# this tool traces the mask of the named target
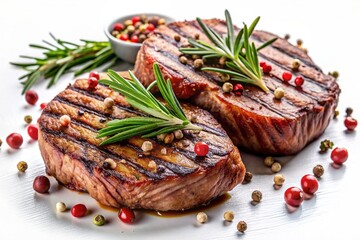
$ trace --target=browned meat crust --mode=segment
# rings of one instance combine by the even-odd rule
[[[207,204],[210,200],[231,190],[243,180],[245,171],[239,152],[216,120],[207,112],[199,108],[183,103],[185,114],[190,117],[194,123],[203,126],[203,131],[199,134],[185,131],[183,140],[177,140],[170,144],[165,144],[154,139],[143,139],[139,137],[135,137],[121,143],[99,147],[99,143],[104,139],[96,139],[97,130],[103,127],[106,122],[113,119],[120,119],[141,114],[127,104],[123,96],[101,85],[93,91],[87,91],[87,80],[78,80],[56,96],[45,108],[40,118],[39,147],[46,166],[46,172],[68,188],[87,192],[95,199],[106,206],[119,207],[125,205],[131,208],[155,209],[160,211],[189,209],[199,205]],[[200,140],[207,142],[211,149],[206,157],[196,157],[193,151],[194,143]],[[144,140],[150,140],[155,146],[150,155],[143,155],[141,145]],[[62,127],[59,122],[59,118],[64,114],[71,116],[71,124],[67,127]],[[103,99],[109,96],[115,99],[115,106],[109,110],[104,106]],[[107,169],[102,166],[106,158],[112,158],[116,163],[116,169]],[[153,160],[156,164],[155,168],[148,164]]]
[[[218,75],[210,72],[206,72],[194,69],[191,58],[186,65],[179,62],[179,57],[181,53],[177,48],[188,45],[187,38],[199,34],[201,40],[209,41],[201,30],[196,21],[186,21],[173,23],[161,27],[147,40],[143,44],[138,54],[134,71],[137,76],[146,86],[155,80],[150,68],[154,62],[159,63],[164,74],[172,81],[175,92],[179,98],[186,99],[198,106],[209,111],[222,125],[236,145],[257,154],[288,155],[297,153],[309,143],[320,136],[324,132],[333,116],[339,97],[340,89],[333,76],[325,75],[304,51],[280,38],[273,45],[259,51],[259,61],[265,61],[272,66],[271,75],[265,75],[264,80],[271,93],[266,93],[254,86],[245,86],[245,90],[242,96],[237,96],[232,93],[224,94],[221,88],[222,82]],[[302,75],[306,81],[302,87],[296,87],[293,80],[288,83],[281,80],[283,71],[291,71],[294,76]],[[256,46],[276,36],[264,31],[254,31],[252,38]],[[226,26],[223,21],[216,19],[204,20],[219,33],[226,33]],[[281,101],[274,99],[273,94],[276,87],[282,87],[285,91],[285,96]],[[294,58],[299,59],[302,63],[298,71],[292,70],[292,62]],[[174,39],[175,34],[183,36],[178,43]]]

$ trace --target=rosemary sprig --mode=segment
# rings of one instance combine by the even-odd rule
[[[165,81],[157,63],[154,63],[153,68],[157,86],[166,104],[165,105],[154,96],[149,90],[144,87],[130,70],[129,73],[131,80],[127,80],[112,70],[108,70],[108,75],[111,80],[102,79],[98,81],[108,86],[112,89],[119,92],[124,95],[127,102],[132,106],[146,113],[149,116],[144,116],[113,120],[107,123],[105,128],[99,130],[97,138],[100,138],[110,136],[100,144],[103,145],[110,144],[124,140],[134,136],[153,137],[160,134],[172,132],[176,130],[183,130],[187,129],[192,130],[201,130],[201,128],[193,124],[188,120],[181,107],[173,91],[170,80]]]
[[[235,31],[229,11],[225,9],[225,13],[227,28],[227,36],[222,37],[213,29],[205,24],[199,17],[197,21],[202,29],[213,45],[200,40],[188,39],[189,43],[194,47],[190,48],[180,48],[180,51],[185,54],[194,54],[202,56],[205,58],[214,58],[226,57],[226,68],[206,67],[202,68],[202,70],[212,71],[227,74],[232,77],[232,80],[238,81],[255,85],[259,87],[266,92],[269,91],[262,78],[262,74],[258,60],[258,51],[263,48],[273,43],[277,38],[272,39],[266,42],[257,48],[256,48],[254,43],[250,43],[249,39],[256,26],[260,19],[260,17],[256,18],[249,27],[244,23],[244,27],[239,32],[236,37],[234,31]]]
[[[23,85],[23,89],[22,94],[33,87],[40,79],[50,79],[46,87],[49,88],[56,84],[60,77],[69,72],[74,70],[74,74],[75,77],[108,63],[110,66],[116,62],[117,58],[113,52],[109,43],[109,42],[90,41],[81,39],[82,44],[81,45],[66,41],[56,38],[50,33],[51,38],[53,39],[54,43],[49,42],[45,40],[43,41],[44,45],[34,44],[29,44],[30,47],[42,50],[44,57],[41,58],[29,56],[21,56],[19,57],[34,60],[31,62],[22,63],[18,62],[10,62],[10,64],[21,68],[28,72],[19,78],[19,79]],[[75,67],[81,67],[75,70]]]

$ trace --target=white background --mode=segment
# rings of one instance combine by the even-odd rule
[[[358,202],[360,174],[359,126],[356,132],[347,135],[343,123],[345,108],[351,106],[354,110],[354,117],[360,120],[359,95],[359,41],[360,1],[352,0],[332,1],[229,1],[134,1],[81,1],[67,0],[59,1],[37,0],[28,1],[12,0],[0,0],[0,7],[0,71],[2,78],[0,98],[1,107],[0,116],[0,137],[3,141],[0,153],[0,239],[22,239],[28,237],[36,239],[64,239],[70,237],[76,239],[268,239],[359,239],[358,220],[360,209]],[[231,199],[216,207],[207,210],[209,222],[200,226],[196,224],[195,214],[174,218],[160,218],[141,213],[138,223],[130,226],[122,224],[116,217],[116,212],[101,208],[85,194],[78,194],[59,187],[53,178],[50,194],[46,195],[35,194],[32,188],[32,180],[37,175],[44,174],[44,167],[36,142],[29,142],[23,118],[27,114],[32,115],[35,121],[40,114],[39,104],[50,100],[69,83],[74,80],[71,74],[65,75],[53,89],[45,90],[46,83],[41,83],[33,88],[41,95],[38,104],[34,107],[29,107],[21,94],[21,86],[17,79],[24,72],[9,65],[10,61],[18,60],[19,55],[39,54],[39,51],[29,49],[28,43],[39,43],[44,39],[49,40],[49,32],[60,38],[75,42],[82,38],[97,40],[106,40],[103,30],[104,26],[118,16],[138,12],[157,12],[170,15],[179,20],[216,17],[223,18],[225,8],[230,10],[235,24],[248,23],[256,17],[262,16],[257,28],[270,31],[281,36],[290,33],[293,44],[299,38],[303,39],[304,45],[315,62],[326,72],[336,70],[340,72],[339,83],[342,89],[339,105],[340,115],[338,120],[334,120],[321,138],[313,142],[297,155],[278,159],[284,164],[282,171],[286,178],[285,185],[279,190],[274,190],[272,186],[273,174],[262,165],[262,159],[242,152],[242,155],[248,169],[255,174],[251,184],[237,186],[231,193]],[[288,186],[299,186],[302,175],[312,172],[312,167],[319,163],[325,167],[325,173],[320,182],[319,192],[311,199],[306,200],[298,210],[292,213],[287,212],[283,198],[283,193]],[[329,153],[321,155],[317,152],[321,140],[328,138],[334,141],[336,146],[348,147],[349,159],[343,167],[336,169],[330,165]],[[81,219],[74,219],[69,212],[59,214],[54,211],[56,201],[62,201],[70,205],[80,202],[85,202],[92,211],[90,215]],[[12,132],[21,132],[24,137],[24,143],[19,151],[11,151],[5,142],[5,137]],[[98,227],[91,224],[93,214],[103,214],[111,221],[106,226]],[[251,191],[259,188],[263,193],[263,201],[255,207],[250,204]],[[234,222],[228,225],[223,223],[222,216],[226,210],[233,210],[236,214]],[[25,174],[18,174],[16,163],[21,160],[27,161],[30,167]],[[236,223],[240,220],[245,220],[248,224],[248,229],[245,234],[237,234]]]

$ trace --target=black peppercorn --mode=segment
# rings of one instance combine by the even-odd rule
[[[348,117],[352,115],[353,111],[354,110],[350,107],[347,107],[346,110],[346,116]]]

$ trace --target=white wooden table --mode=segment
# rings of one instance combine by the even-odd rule
[[[12,0],[1,0],[0,5],[1,49],[0,60],[1,86],[0,137],[3,142],[0,152],[0,239],[22,239],[31,237],[35,239],[157,239],[336,239],[360,239],[357,219],[360,213],[358,186],[360,182],[360,126],[354,133],[346,134],[343,123],[345,108],[351,106],[354,110],[354,117],[360,120],[359,45],[360,2],[356,0],[328,1],[238,1],[234,0],[220,1],[191,1],[185,0],[176,3],[171,1],[109,1],[69,0],[57,1],[35,0],[30,1]],[[241,153],[247,168],[255,174],[251,184],[237,186],[230,194],[231,198],[222,204],[207,210],[209,222],[200,226],[196,224],[195,213],[177,218],[160,218],[143,213],[138,224],[126,226],[117,219],[116,212],[104,209],[87,195],[69,191],[63,188],[57,189],[57,184],[53,178],[51,194],[45,195],[35,194],[32,188],[32,181],[36,175],[44,174],[44,167],[37,144],[28,140],[23,118],[26,114],[30,114],[36,120],[40,113],[39,103],[49,101],[69,83],[75,79],[70,74],[63,77],[55,87],[45,91],[46,82],[42,82],[33,88],[39,93],[40,98],[36,107],[28,107],[20,93],[22,88],[17,79],[24,72],[9,65],[10,61],[18,60],[19,55],[29,55],[38,53],[28,47],[28,43],[39,43],[44,39],[49,39],[49,32],[60,38],[72,41],[77,41],[82,38],[98,40],[106,40],[103,30],[105,24],[117,16],[137,12],[156,12],[168,14],[179,20],[216,17],[223,18],[225,9],[229,9],[234,23],[239,25],[244,21],[248,23],[256,17],[262,16],[257,29],[264,29],[282,36],[289,32],[292,42],[301,37],[311,57],[326,72],[336,70],[340,72],[339,83],[342,89],[339,105],[340,115],[337,120],[333,120],[323,136],[305,148],[299,155],[278,159],[284,164],[282,171],[286,178],[285,186],[275,191],[272,185],[273,174],[262,165],[262,159],[252,155]],[[287,187],[300,185],[300,179],[304,174],[311,173],[315,164],[323,164],[325,173],[321,180],[318,193],[311,199],[305,201],[297,211],[289,213],[284,204],[283,193]],[[98,228],[92,224],[92,215],[82,219],[74,219],[69,212],[60,214],[55,212],[55,204],[58,200],[71,204],[84,201],[91,209],[93,214],[98,213],[105,215],[110,221],[107,225]],[[318,154],[320,141],[328,137],[338,146],[345,146],[349,151],[349,160],[339,169],[332,168],[329,153]],[[26,139],[20,151],[10,151],[5,141],[6,136],[15,131],[22,133]],[[262,202],[256,206],[250,204],[251,192],[256,189],[262,190],[263,196]],[[236,213],[234,223],[224,224],[222,216],[226,210],[232,210]],[[30,167],[25,174],[18,174],[16,163],[22,160],[27,161]],[[237,234],[236,223],[240,220],[245,220],[248,224],[248,229],[245,234]]]

